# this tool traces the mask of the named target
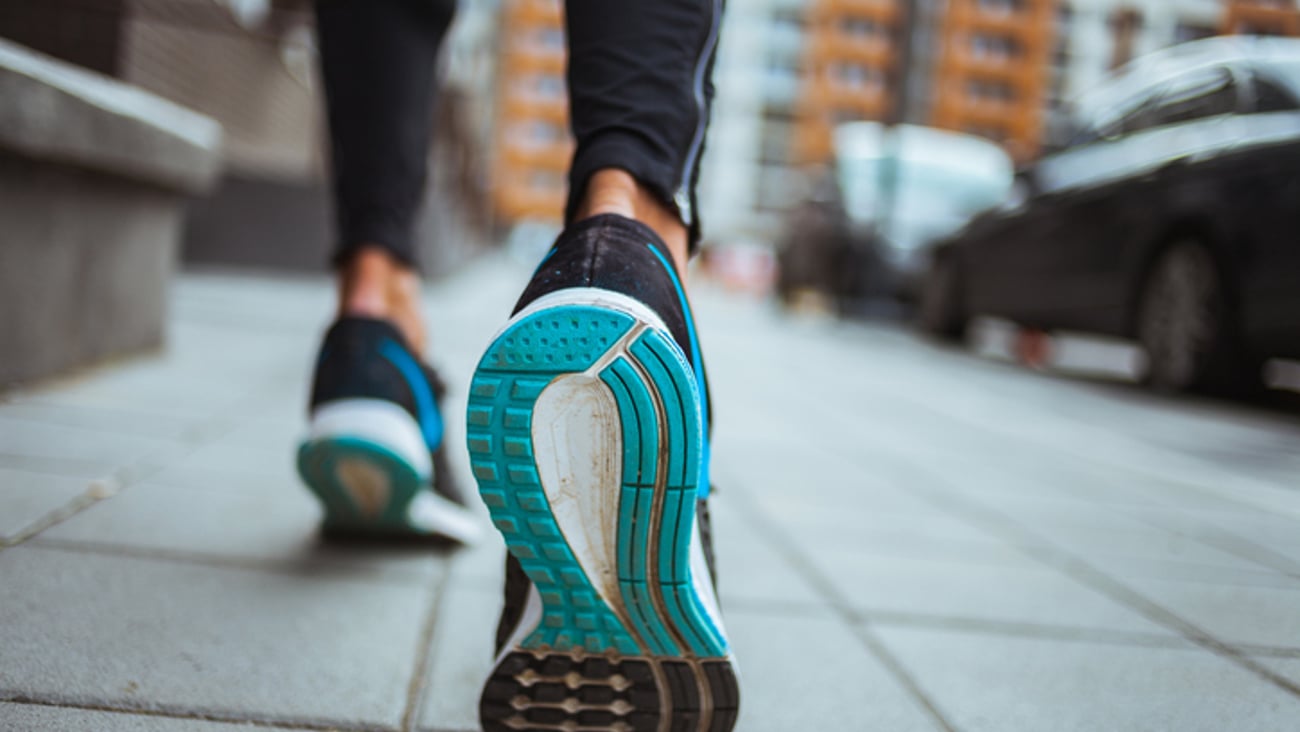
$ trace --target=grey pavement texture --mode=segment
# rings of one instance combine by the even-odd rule
[[[742,732],[815,730],[1291,730],[1300,726],[1300,422],[1282,411],[1149,395],[1106,382],[1030,372],[921,342],[896,327],[852,325],[783,315],[764,304],[726,296],[701,285],[696,299],[716,397],[715,514],[723,602],[743,677]],[[317,538],[319,510],[294,477],[291,454],[303,424],[307,372],[332,302],[325,280],[190,273],[176,283],[166,352],[8,394],[0,402],[0,730],[383,730],[457,732],[473,730],[500,600],[502,546],[497,538],[451,554],[420,548],[334,546]],[[506,316],[528,268],[490,258],[427,291],[435,360],[455,389],[449,408],[452,445],[460,446],[464,388],[480,350]]]

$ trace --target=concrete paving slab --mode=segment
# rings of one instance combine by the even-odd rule
[[[231,445],[212,446],[207,445],[190,451],[175,459],[164,464],[158,472],[149,478],[153,482],[181,489],[196,489],[247,493],[265,496],[305,490],[296,472],[294,453]]]
[[[1200,542],[1190,537],[1152,527],[1140,528],[1117,527],[1096,529],[1057,526],[1047,531],[1034,531],[1052,543],[1085,559],[1100,555],[1163,560],[1196,564],[1208,567],[1247,570],[1258,569],[1258,565]]]
[[[476,583],[465,584],[454,581],[448,586],[440,605],[430,651],[428,683],[424,691],[419,726],[423,730],[479,730],[478,701],[484,682],[492,668],[494,657],[494,638],[502,600],[501,589],[484,589]]]
[[[736,729],[748,732],[789,732],[793,730],[860,730],[873,729],[903,732],[938,729],[937,725],[848,628],[832,618],[793,618],[732,611],[725,620],[739,664],[742,712]]]
[[[427,546],[347,544],[325,541],[318,532],[322,514],[316,500],[298,485],[262,495],[244,492],[186,491],[154,483],[135,485],[39,535],[38,543],[55,542],[105,550],[117,547],[176,556],[192,556],[200,560],[247,562],[331,573],[338,576],[426,585],[444,572],[450,553]]]
[[[316,724],[394,726],[402,717],[420,633],[432,594],[427,588],[362,581],[311,570],[267,572],[22,547],[0,552],[0,586],[20,589],[6,596],[7,611],[0,625],[0,693],[73,704],[254,717],[270,722],[307,721]]]
[[[1118,555],[1092,554],[1086,558],[1090,565],[1121,580],[1150,578],[1224,586],[1255,586],[1300,589],[1300,578],[1270,569],[1266,566],[1250,563],[1245,567],[1230,567],[1169,560],[1138,558]]]
[[[10,542],[42,518],[73,503],[85,495],[90,486],[89,481],[83,479],[45,475],[5,469],[0,469],[0,546]]]
[[[32,401],[46,404],[125,409],[180,417],[207,416],[224,412],[247,396],[249,390],[246,384],[232,382],[218,373],[194,375],[176,367],[170,357],[155,357],[113,367],[99,369],[55,383],[28,395]]]
[[[7,418],[0,413],[0,452],[24,458],[71,463],[83,466],[91,471],[87,478],[99,477],[144,458],[159,459],[176,452],[182,446],[178,441],[158,438],[149,438],[107,431],[78,428]]]
[[[914,675],[957,729],[970,731],[1041,730],[1091,732],[1098,730],[1178,730],[1216,732],[1223,730],[1272,732],[1291,728],[1300,716],[1300,699],[1219,657],[1197,649],[1137,647],[1035,638],[1018,638],[921,629],[879,628],[884,643]]]
[[[1284,648],[1300,648],[1300,588],[1287,588],[1255,586],[1212,585],[1143,578],[1135,578],[1128,581],[1130,587],[1225,642]]]
[[[981,619],[1094,629],[1164,633],[1168,631],[1131,610],[1057,572],[1025,560],[1018,565],[1006,563],[988,564],[925,560],[901,557],[879,557],[852,552],[824,549],[811,559],[856,609],[863,611]]]
[[[825,600],[791,561],[780,552],[774,542],[744,520],[730,504],[744,498],[730,495],[719,497],[711,508],[715,552],[717,561],[719,595],[725,606],[733,603],[745,606],[792,608],[817,608],[825,605]]]
[[[288,727],[215,722],[191,718],[180,718],[57,707],[29,704],[16,704],[0,702],[0,720],[9,732],[147,732],[259,732],[288,731]]]
[[[1288,679],[1294,683],[1300,686],[1300,656],[1288,658],[1279,658],[1257,657],[1253,660]]]
[[[206,421],[203,416],[149,413],[128,408],[73,404],[50,403],[21,397],[0,404],[0,417],[15,420],[29,421],[58,426],[77,428],[173,441],[188,441],[195,429]]]

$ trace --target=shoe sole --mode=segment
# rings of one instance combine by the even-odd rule
[[[331,532],[362,534],[405,534],[422,533],[410,525],[408,507],[427,482],[407,460],[382,444],[358,437],[329,437],[305,442],[298,451],[297,467],[301,477],[325,508],[324,530]]]
[[[479,712],[485,731],[599,729],[725,732],[735,725],[739,691],[722,629],[714,622],[692,577],[690,551],[703,440],[698,393],[691,368],[674,340],[628,300],[608,293],[588,299],[576,291],[549,296],[554,306],[533,307],[516,317],[488,348],[473,378],[467,414],[467,437],[475,477],[494,524],[534,586],[541,605],[536,629],[505,651],[484,688]],[[575,457],[578,468],[539,463],[552,431],[607,445],[606,455],[618,452],[620,465],[611,470]],[[604,500],[617,511],[603,531],[617,533],[613,542],[581,535],[574,512],[554,486],[543,486],[547,474],[559,487],[568,483],[586,505]],[[566,413],[543,404],[543,392],[552,387],[571,391],[572,402],[599,405]],[[601,569],[594,579],[584,567]]]

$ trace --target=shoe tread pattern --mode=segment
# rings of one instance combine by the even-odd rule
[[[552,732],[558,730],[577,732],[659,732],[665,728],[670,732],[731,732],[738,716],[739,689],[731,664],[725,660],[693,662],[658,659],[513,652],[501,660],[486,683],[480,703],[480,719],[486,732]],[[701,695],[700,681],[706,684],[707,699]]]

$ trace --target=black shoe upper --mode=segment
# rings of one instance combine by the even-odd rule
[[[690,362],[694,363],[697,355],[692,342],[688,313],[672,267],[672,256],[660,237],[649,227],[637,221],[614,214],[603,214],[570,225],[559,237],[519,299],[514,312],[518,312],[537,299],[562,289],[591,287],[609,290],[629,296],[646,305],[661,317]]]
[[[443,448],[445,430],[440,405],[446,388],[436,373],[413,352],[398,329],[386,320],[358,317],[340,317],[326,332],[316,366],[309,405],[311,411],[327,403],[344,399],[378,399],[398,404],[414,418],[420,428],[433,460],[436,491],[445,497],[466,506],[465,498],[452,481]]]
[[[654,230],[638,221],[615,214],[603,214],[574,223],[563,231],[540,265],[512,311],[517,313],[539,298],[563,289],[587,287],[605,289],[629,296],[646,305],[660,316],[696,373],[700,383],[707,428],[710,434],[713,418],[707,375],[691,312],[667,246]]]

